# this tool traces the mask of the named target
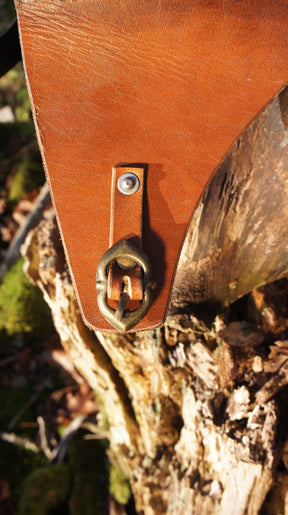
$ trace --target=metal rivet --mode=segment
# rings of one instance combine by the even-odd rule
[[[117,184],[117,186],[120,192],[126,195],[130,195],[134,193],[139,189],[140,183],[139,179],[137,175],[132,173],[125,173],[119,177]]]

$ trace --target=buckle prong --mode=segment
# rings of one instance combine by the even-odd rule
[[[124,314],[124,312],[129,296],[128,292],[124,289],[120,295],[120,299],[116,309],[115,315],[115,319],[118,321],[121,321]],[[127,287],[126,285],[126,289],[127,291]]]

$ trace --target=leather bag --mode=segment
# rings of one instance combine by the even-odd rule
[[[21,1],[16,4],[27,81],[38,138],[65,249],[83,317],[89,327],[102,330],[141,330],[155,328],[164,321],[178,259],[189,221],[213,172],[235,139],[287,81],[288,46],[287,29],[288,2],[283,0],[212,1],[184,0],[88,0],[39,0]],[[137,184],[138,189],[129,195],[117,184],[121,177],[127,191]]]

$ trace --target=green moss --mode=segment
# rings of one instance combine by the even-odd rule
[[[108,466],[106,452],[107,442],[96,440],[84,440],[84,431],[79,431],[70,444],[68,454],[68,463],[70,464],[73,475],[73,489],[69,503],[70,515],[93,515],[106,513],[109,494],[108,485]]]
[[[23,491],[18,514],[21,515],[47,515],[53,510],[61,508],[61,506],[65,505],[69,495],[71,483],[71,476],[69,468],[66,464],[57,464],[52,466],[39,468],[32,472],[26,479],[23,486]]]
[[[45,456],[42,454],[37,454],[22,448],[20,448],[4,441],[0,441],[0,461],[1,479],[6,481],[10,484],[12,498],[15,505],[19,504],[22,489],[23,479],[34,470],[45,464],[46,460]]]
[[[110,492],[118,503],[123,505],[127,504],[129,500],[131,495],[131,491],[129,481],[127,477],[123,473],[121,470],[112,464],[110,466],[110,479],[109,483],[110,489],[109,487]]]
[[[35,131],[32,122],[29,123],[19,122],[13,123],[0,123],[0,188],[8,188],[6,183],[8,176],[13,176],[19,169],[24,174],[32,179],[34,183],[33,189],[44,183],[45,179],[40,153],[35,138]],[[27,189],[31,191],[31,187]]]
[[[109,429],[109,419],[108,414],[105,408],[105,403],[104,403],[102,398],[101,397],[97,392],[94,392],[95,398],[97,402],[99,411],[101,415],[101,426],[103,429],[108,431]]]
[[[0,79],[0,106],[3,107],[9,104],[12,109],[14,115],[18,122],[31,121],[31,110],[24,72],[22,63],[19,63]],[[1,5],[0,7],[0,13],[1,11]]]
[[[9,198],[12,203],[12,207],[22,198],[24,194],[44,183],[45,179],[42,163],[38,146],[36,141],[35,128],[32,121],[30,104],[23,67],[20,63],[11,70],[0,79],[0,108],[9,105],[15,117],[15,121],[8,123],[0,122],[0,187],[7,188],[6,179],[14,178],[12,184]]]
[[[21,89],[16,92],[15,97],[15,111],[16,117],[19,122],[25,122],[29,121],[30,118],[30,114],[31,110],[29,97],[27,88],[26,87],[22,87]]]
[[[17,205],[20,200],[28,193],[39,187],[43,183],[42,178],[42,167],[36,162],[26,160],[21,163],[18,168],[13,178],[10,188],[8,197],[9,201],[13,205]]]
[[[23,269],[23,259],[21,258],[15,264],[5,275],[2,283],[0,287],[0,330],[6,330],[8,334],[23,332],[38,332],[42,334],[51,333],[53,329],[53,325],[49,308],[44,300],[41,292],[38,287],[32,285],[24,274]]]

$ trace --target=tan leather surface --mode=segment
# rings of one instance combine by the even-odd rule
[[[107,300],[109,305],[115,309],[116,309],[117,305],[109,302],[110,301],[119,301],[122,290],[123,281],[127,285],[128,289],[129,298],[132,300],[141,301],[143,298],[143,290],[142,271],[140,266],[138,265],[133,269],[128,272],[123,270],[118,266],[116,262],[113,262],[109,269],[108,276]],[[133,305],[134,304],[130,304],[132,309]],[[135,305],[138,307],[139,303]]]
[[[111,168],[120,165],[147,164],[147,182],[144,200],[143,249],[151,258],[156,286],[153,305],[136,329],[155,327],[163,321],[169,296],[170,286],[189,219],[214,169],[236,137],[288,79],[287,0],[204,1],[200,0],[127,0],[71,1],[20,1],[17,7],[26,67],[42,151],[52,190],[67,254],[86,322],[94,328],[111,329],[98,311],[95,284],[97,264],[109,245],[110,190]]]
[[[145,168],[121,167],[117,167],[113,169],[111,196],[110,232],[110,247],[122,239],[129,239],[135,247],[142,248],[142,232],[143,210],[143,202],[145,170]],[[122,193],[117,186],[118,179],[125,173],[130,173],[134,174],[138,177],[140,184],[138,190],[134,193],[130,195],[126,195]]]
[[[143,200],[145,173],[145,169],[140,167],[136,168],[130,167],[117,167],[112,170],[111,201],[110,228],[110,247],[123,239],[129,240],[136,248],[142,249],[142,230],[143,208]],[[122,290],[122,283],[124,282],[128,285],[129,298],[132,300],[142,300],[143,296],[143,284],[141,267],[138,265],[130,271],[121,270],[115,261],[110,267],[108,275],[108,280],[107,299],[119,301]],[[123,194],[118,187],[118,181],[121,176],[126,173],[130,173],[137,176],[139,180],[139,186],[136,192],[132,193],[131,195]],[[133,309],[133,303],[126,306]]]

